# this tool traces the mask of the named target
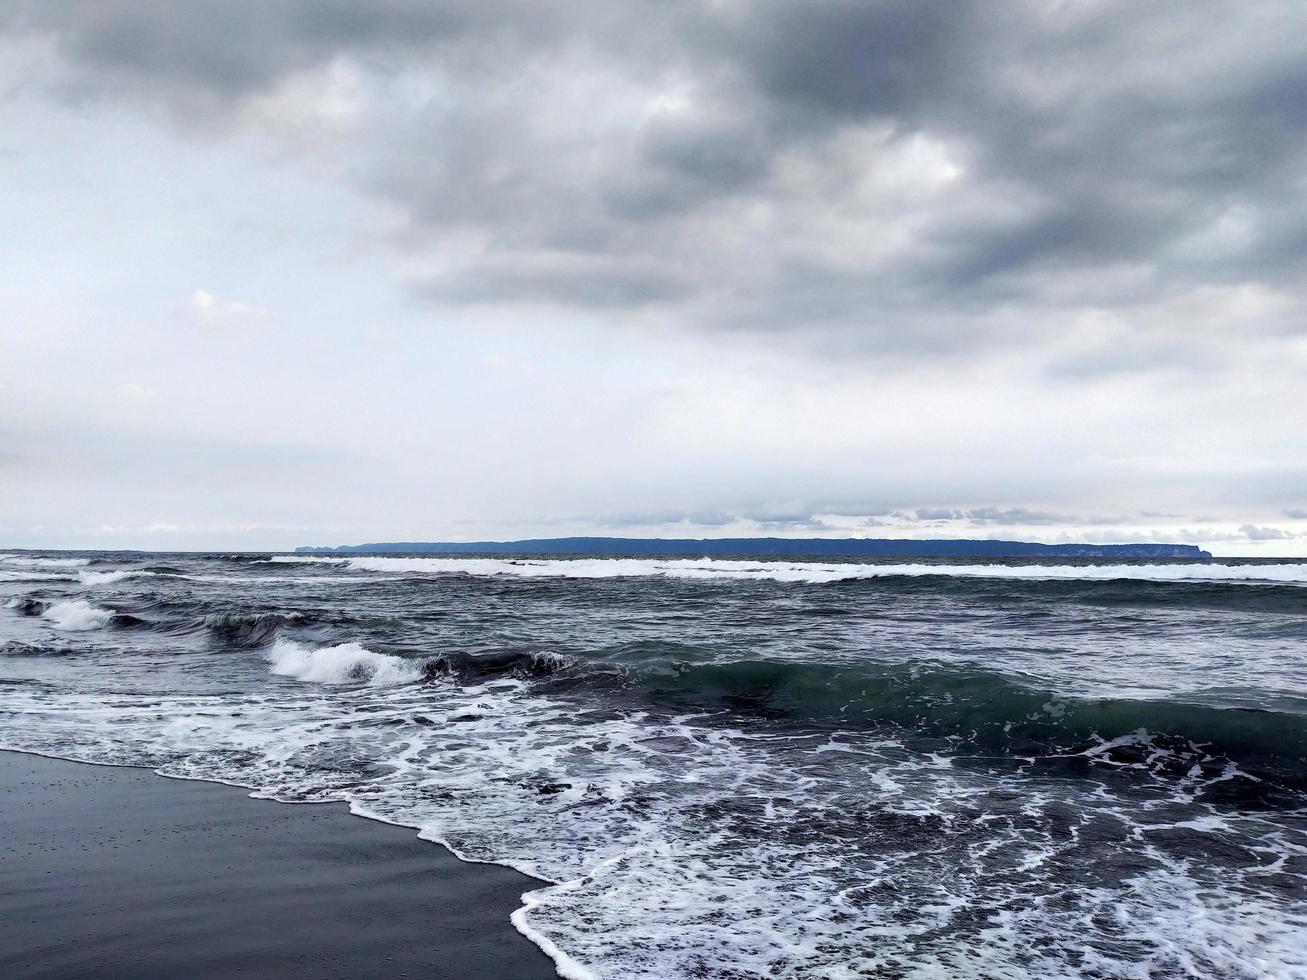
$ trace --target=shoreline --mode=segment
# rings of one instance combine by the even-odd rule
[[[433,977],[544,978],[570,975],[565,953],[553,958],[519,920],[532,903],[525,894],[548,883],[501,865],[470,861],[405,827],[355,811],[348,803],[308,806],[249,796],[249,788],[216,781],[168,776],[144,766],[93,763],[8,748],[0,750],[0,809],[8,830],[0,870],[0,917],[10,938],[0,956],[0,972],[14,977],[135,976],[268,974],[289,978],[376,973]]]

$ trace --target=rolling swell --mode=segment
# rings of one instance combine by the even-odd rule
[[[194,625],[206,630],[219,640],[241,646],[260,646],[274,640],[283,626],[296,625],[304,623],[307,618],[299,614],[265,613],[237,613],[225,612],[210,614]]]
[[[1167,611],[1210,610],[1307,616],[1307,587],[1297,582],[1252,581],[1164,581],[1130,577],[1112,578],[986,578],[977,576],[921,575],[884,576],[868,578],[849,578],[808,586],[813,596],[823,595],[827,601],[814,604],[814,608],[829,616],[850,615],[850,607],[874,597],[896,602],[908,598],[952,598],[973,603],[985,603],[989,609],[1048,609],[1067,604],[1105,609],[1118,608]],[[830,604],[829,599],[837,599],[846,606]],[[803,614],[819,615],[810,608]]]
[[[14,610],[20,615],[31,616],[39,616],[49,607],[51,603],[37,598],[28,597],[12,599],[6,604],[7,608]]]
[[[115,630],[135,630],[152,632],[168,637],[206,637],[219,644],[241,647],[259,647],[274,642],[283,628],[309,628],[319,622],[337,625],[353,623],[354,619],[344,614],[318,615],[294,610],[205,612],[205,604],[187,600],[180,601],[155,595],[115,598],[111,608],[104,609],[106,627]],[[60,607],[70,605],[68,601],[40,595],[10,598],[4,606],[14,614],[30,617],[48,616]]]
[[[619,706],[641,705],[724,714],[724,718],[767,723],[785,729],[885,730],[909,738],[947,740],[950,753],[991,753],[1014,757],[1074,758],[1083,762],[1143,769],[1181,779],[1210,779],[1221,774],[1240,775],[1297,791],[1307,790],[1307,701],[1296,711],[1213,705],[1177,700],[1072,697],[1045,690],[999,672],[929,663],[851,668],[846,665],[749,660],[724,663],[696,663],[656,658],[637,665],[585,660],[539,651],[507,651],[484,654],[442,654],[424,663],[427,678],[452,677],[467,685],[507,675],[530,681],[534,692],[552,695],[573,691],[613,697]]]
[[[637,670],[640,683],[654,699],[684,705],[766,715],[802,723],[833,724],[858,728],[888,726],[922,736],[960,739],[965,747],[1018,755],[1080,754],[1098,761],[1125,765],[1162,764],[1182,776],[1195,764],[1231,761],[1249,775],[1307,789],[1307,703],[1302,713],[1215,706],[1168,700],[1075,698],[1033,688],[996,672],[931,665],[857,670],[824,665],[747,661],[725,664],[662,664]]]

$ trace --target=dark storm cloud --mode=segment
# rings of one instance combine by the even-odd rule
[[[282,76],[343,53],[415,50],[439,45],[482,28],[494,32],[497,23],[513,23],[518,30],[547,36],[552,19],[544,5],[522,4],[508,21],[504,4],[457,2],[428,3],[393,0],[371,4],[322,0],[232,0],[222,3],[157,0],[41,0],[17,5],[8,18],[13,28],[53,32],[69,55],[85,68],[124,81],[133,77],[147,84],[165,81],[227,99],[237,99],[266,88]]]
[[[346,141],[321,148],[344,178],[396,207],[405,224],[395,241],[414,259],[415,292],[443,303],[529,303],[603,313],[664,308],[691,322],[787,330],[830,324],[861,333],[875,348],[926,350],[1018,340],[1086,307],[1127,310],[1137,333],[1184,336],[1185,324],[1162,315],[1175,298],[1201,286],[1252,284],[1287,295],[1297,311],[1307,267],[1307,9],[1297,3],[1132,4],[850,2],[670,3],[157,3],[93,1],[20,4],[6,19],[10,30],[51,37],[72,71],[65,90],[165,105],[190,125],[250,125],[247,109],[297,75],[345,62],[363,78],[360,117]],[[1128,351],[1073,350],[1065,373],[1113,373],[1135,360]],[[1174,344],[1145,344],[1162,362],[1172,360]],[[1299,331],[1303,317],[1290,315],[1280,328]]]

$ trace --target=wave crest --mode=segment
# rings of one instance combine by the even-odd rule
[[[100,572],[83,570],[77,572],[78,581],[84,585],[94,586],[109,585],[129,578],[142,577],[152,577],[154,573],[141,570],[115,570]]]
[[[42,568],[71,568],[89,565],[92,559],[87,558],[52,558],[40,556],[14,555],[0,555],[0,563],[19,567]]]
[[[259,646],[274,638],[282,626],[303,622],[304,617],[294,613],[255,613],[224,612],[208,614],[202,621],[202,626],[226,642],[244,646]]]
[[[44,609],[41,615],[52,622],[54,628],[66,631],[85,631],[99,629],[105,626],[115,615],[112,610],[96,607],[84,600],[68,600],[54,603]]]
[[[291,640],[278,639],[269,650],[270,671],[274,674],[292,677],[308,682],[333,685],[338,684],[363,683],[373,686],[388,686],[413,682],[423,676],[421,663],[369,650],[355,641],[316,649]]]

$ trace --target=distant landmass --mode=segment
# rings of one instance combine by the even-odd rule
[[[960,539],[953,540],[786,538],[765,537],[700,539],[591,537],[566,537],[508,541],[448,542],[391,542],[329,547],[297,547],[295,554],[396,553],[446,554],[634,556],[747,557],[984,557],[991,558],[1048,557],[1132,559],[1211,559],[1210,553],[1190,544],[1047,544],[1012,541]]]

